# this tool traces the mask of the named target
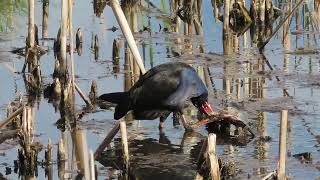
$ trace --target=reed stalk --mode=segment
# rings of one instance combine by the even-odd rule
[[[277,178],[280,180],[286,180],[285,168],[286,166],[286,148],[287,130],[288,112],[288,110],[283,110],[281,111],[280,122],[280,128],[279,145],[279,164]]]
[[[34,26],[34,10],[35,12],[34,0],[28,0],[28,37],[27,46],[31,48],[33,48],[35,44],[35,35],[34,31],[35,33]]]
[[[127,21],[121,8],[118,0],[110,0],[110,5],[112,8],[117,20],[124,35],[127,41],[133,55],[139,66],[140,70],[142,73],[143,74],[146,72],[143,62],[133,36]]]
[[[60,54],[59,58],[60,66],[60,75],[65,76],[66,74],[67,69],[66,56],[66,49],[67,33],[67,29],[68,11],[68,1],[64,0],[61,0],[61,26],[60,24],[61,29],[60,40]]]
[[[42,23],[42,38],[48,38],[48,24],[49,8],[49,0],[43,0],[43,4],[42,8],[43,12]]]
[[[120,120],[120,127],[121,135],[121,139],[123,154],[123,158],[126,171],[128,174],[129,166],[129,157],[128,142],[127,133],[126,124],[125,120]]]
[[[208,159],[207,159],[210,166],[210,170],[211,178],[213,180],[220,180],[220,171],[219,167],[218,158],[216,154],[215,148],[216,144],[216,135],[212,133],[209,133],[207,141],[208,141],[207,145],[207,149]]]
[[[74,51],[73,38],[73,5],[73,0],[68,0],[68,8],[69,26],[69,37],[70,51],[69,49],[70,59],[71,75],[71,79],[72,97],[72,101],[74,102],[75,91],[75,87],[74,82],[75,84],[74,69],[74,56],[73,49]]]

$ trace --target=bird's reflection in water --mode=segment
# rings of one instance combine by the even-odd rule
[[[165,131],[159,131],[159,139],[150,138],[140,139],[136,139],[129,141],[130,163],[130,175],[132,179],[194,179],[197,168],[197,159],[201,148],[202,142],[206,139],[206,135],[193,131],[194,132],[185,132],[181,138],[180,144],[172,144],[169,138],[166,136]],[[123,165],[122,156],[121,139],[115,139],[115,143],[114,148],[108,150],[103,153],[101,158],[98,160],[102,165],[116,169],[122,169]],[[228,144],[244,146],[248,143],[247,141],[241,142],[234,137],[229,137],[217,135],[217,145],[223,145]]]

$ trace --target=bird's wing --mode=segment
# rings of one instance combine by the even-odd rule
[[[191,68],[190,66],[184,63],[177,62],[173,62],[171,63],[167,63],[159,65],[151,69],[144,74],[145,75],[140,76],[139,80],[137,81],[131,89],[133,89],[137,88],[141,86],[149,79],[151,79],[160,72],[167,72],[171,70],[169,69],[173,67],[173,65],[176,69],[174,70],[178,71],[182,68]]]
[[[165,105],[161,103],[166,99],[173,93],[176,91],[180,82],[180,78],[179,77],[180,71],[173,71],[161,70],[163,71],[159,71],[156,73],[148,74],[148,78],[144,77],[143,83],[142,81],[141,84],[136,84],[135,87],[131,88],[129,92],[130,92],[130,97],[132,101],[132,105],[136,108],[152,109],[157,108],[161,108],[165,106]]]

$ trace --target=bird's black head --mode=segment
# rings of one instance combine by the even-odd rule
[[[210,104],[208,102],[207,96],[197,96],[199,97],[195,97],[191,98],[191,101],[193,105],[197,108],[198,108],[199,111],[209,116],[213,114],[213,109],[212,109]]]

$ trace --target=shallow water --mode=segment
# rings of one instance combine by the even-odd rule
[[[300,25],[301,34],[290,33],[296,31],[296,18],[292,19],[289,31],[290,44],[283,48],[282,35],[282,28],[265,48],[264,53],[274,70],[270,70],[257,49],[248,36],[249,48],[243,48],[243,37],[240,38],[240,51],[223,56],[222,33],[222,23],[214,20],[210,1],[203,1],[203,26],[204,36],[191,35],[187,36],[183,35],[183,24],[180,33],[159,31],[160,27],[171,27],[165,17],[170,17],[169,1],[152,1],[156,9],[143,0],[144,9],[137,7],[137,31],[142,30],[145,25],[151,29],[151,33],[145,31],[135,33],[140,52],[145,62],[146,69],[156,65],[171,61],[182,61],[190,63],[201,73],[208,66],[213,83],[210,87],[210,101],[215,109],[227,109],[232,113],[238,113],[241,118],[256,134],[256,138],[246,144],[240,145],[218,138],[217,151],[218,155],[223,161],[236,163],[236,179],[258,179],[277,168],[279,138],[280,110],[289,110],[289,127],[287,143],[287,175],[292,179],[320,179],[320,127],[319,123],[320,113],[320,86],[319,82],[320,62],[318,53],[302,54],[294,53],[299,47],[318,49],[319,33]],[[100,17],[95,16],[92,2],[80,1],[74,3],[74,16],[73,27],[83,29],[83,52],[81,56],[75,54],[75,67],[76,81],[82,90],[88,94],[92,79],[97,81],[99,94],[124,90],[124,76],[128,74],[123,65],[125,61],[124,40],[119,29],[113,33],[109,28],[118,27],[110,7],[106,6]],[[182,126],[173,126],[171,116],[167,119],[165,131],[161,134],[158,129],[158,121],[133,121],[128,124],[131,158],[135,168],[135,175],[144,179],[164,179],[168,177],[175,179],[193,179],[196,172],[195,158],[192,152],[198,148],[200,142],[209,133],[204,127],[191,134],[186,134]],[[25,11],[11,11],[12,19],[3,32],[0,32],[0,119],[6,118],[6,106],[21,94],[28,97],[22,75],[20,73],[25,58],[8,52],[16,47],[24,47],[27,30],[26,6],[22,4],[21,8]],[[36,104],[35,141],[46,145],[49,137],[54,144],[53,159],[56,159],[58,139],[63,135],[67,137],[70,161],[69,168],[70,176],[74,177],[77,171],[72,162],[72,139],[68,131],[62,133],[54,123],[60,118],[60,114],[47,99],[41,96]],[[88,148],[95,150],[115,123],[112,110],[99,110],[86,114],[80,121],[78,126],[86,136]],[[17,179],[19,174],[13,173],[13,161],[17,159],[18,141],[8,140],[0,145],[0,172],[9,179]],[[41,57],[40,64],[44,84],[51,84],[54,65],[53,40],[40,40],[40,45],[50,51]],[[56,38],[60,17],[60,1],[50,1],[48,38]],[[121,38],[120,72],[114,74],[112,60],[112,43],[115,38]],[[100,160],[98,164],[99,178],[115,178],[119,172],[114,170],[113,166]],[[312,155],[312,163],[302,163],[291,155],[309,151]],[[39,28],[39,36],[41,36],[42,8],[41,2],[36,2],[36,23]],[[97,34],[99,39],[99,57],[96,61],[91,46],[92,37]],[[85,105],[79,96],[76,96],[76,109],[82,109]],[[38,179],[46,179],[44,169],[39,166]],[[58,178],[57,167],[54,163],[53,180]],[[5,167],[12,167],[12,174],[5,175]],[[44,151],[39,153],[38,161],[44,160]],[[271,136],[271,141],[263,141],[260,137]],[[112,150],[117,150],[117,140],[112,145]],[[290,97],[284,97],[283,89],[286,89]],[[199,49],[200,45],[204,47],[204,54]]]

